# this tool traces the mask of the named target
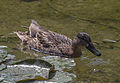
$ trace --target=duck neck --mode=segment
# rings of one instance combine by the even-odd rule
[[[73,52],[72,57],[73,55],[76,59],[76,57],[80,57],[82,55],[81,48],[83,47],[81,47],[79,42],[81,41],[76,37],[73,39],[72,46],[73,48]]]

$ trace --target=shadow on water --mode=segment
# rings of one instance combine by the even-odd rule
[[[37,0],[22,0],[20,1],[28,2],[39,1]]]

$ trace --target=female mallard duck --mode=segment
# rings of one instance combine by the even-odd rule
[[[36,21],[32,20],[32,22],[29,28],[29,31],[25,32],[19,32],[21,31],[15,32],[20,39],[22,40],[23,44],[27,45],[29,48],[40,52],[49,54],[54,55],[68,57],[80,57],[81,54],[82,56],[81,48],[84,47],[85,47],[94,54],[98,56],[102,55],[101,54],[94,46],[88,34],[83,32],[82,33],[78,33],[76,37],[72,40],[64,35],[59,34],[51,31],[49,30],[47,30],[41,27]]]

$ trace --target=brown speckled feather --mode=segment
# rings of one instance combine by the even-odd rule
[[[29,27],[31,34],[30,32],[31,36],[36,37],[39,41],[39,45],[40,44],[44,46],[38,49],[43,49],[47,51],[50,51],[48,50],[53,51],[57,53],[62,54],[64,54],[62,55],[69,53],[69,51],[72,51],[72,40],[64,35],[59,34],[55,32],[53,32],[49,30],[47,30],[41,27],[38,23],[33,20],[30,26],[30,29]],[[31,32],[34,31],[33,33]],[[33,35],[34,33],[34,36]]]
[[[97,51],[92,43],[88,34],[83,32],[82,33],[78,33],[78,34],[73,40],[69,38],[64,35],[59,34],[55,32],[49,31],[51,30],[46,30],[46,29],[41,27],[36,21],[32,20],[32,22],[29,28],[29,31],[27,32],[19,32],[21,31],[15,32],[20,39],[22,40],[23,44],[27,45],[29,48],[34,50],[37,51],[44,53],[51,54],[51,55],[55,55],[67,57],[78,57],[82,55],[81,48],[82,46],[83,48],[83,46],[87,48],[93,53],[98,56],[102,54]]]

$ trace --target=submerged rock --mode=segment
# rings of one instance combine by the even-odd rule
[[[0,82],[5,83],[61,83],[72,82],[76,77],[76,75],[72,73],[64,72],[64,70],[71,71],[72,67],[76,65],[74,61],[74,59],[64,58],[59,57],[55,56],[44,56],[40,58],[43,60],[37,59],[29,59],[17,62],[16,62],[12,60],[12,61],[12,63],[8,63],[11,62],[11,61],[8,60],[14,59],[15,56],[10,54],[7,54],[7,51],[3,49],[0,49],[1,53],[0,58],[1,56],[0,61],[1,64],[0,67],[2,71],[0,71]],[[54,70],[54,66],[55,68],[57,71]]]
[[[56,56],[45,56],[41,57],[41,59],[46,61],[49,62],[51,62],[49,63],[54,65],[56,70],[63,71],[65,69],[69,70],[67,71],[72,70],[72,66],[73,68],[76,64],[74,60],[75,59],[69,58],[64,58]]]
[[[1,71],[7,68],[7,65],[3,64],[0,64],[0,71]]]
[[[0,71],[1,71],[7,68],[7,64],[12,60],[13,60],[15,56],[10,54],[7,54],[7,50],[4,50],[8,47],[6,46],[0,46]]]
[[[7,48],[7,46],[0,46],[0,50],[2,48]]]
[[[91,65],[95,66],[98,65],[104,65],[109,64],[109,61],[105,61],[101,58],[93,58],[91,60],[90,58],[90,62],[86,65],[92,66]]]
[[[14,59],[16,57],[14,55],[6,53],[8,52],[7,48],[8,50],[7,46],[0,46],[0,64],[3,62],[7,62]]]
[[[59,83],[57,82],[52,82],[44,81],[32,80],[21,80],[23,81],[19,81],[15,83]]]
[[[104,39],[103,42],[106,43],[116,43],[118,41],[108,39]]]
[[[48,81],[52,82],[53,80],[53,82],[62,83],[72,83],[73,82],[74,83],[76,76],[75,74],[61,71],[57,71],[55,76],[51,79]]]
[[[49,79],[49,74],[54,68],[52,65],[45,61],[37,59],[29,59],[27,60],[22,61],[18,62],[17,62],[11,65],[7,65],[7,69],[4,70],[0,72],[1,77],[3,74],[4,78],[7,78],[3,81],[11,82],[12,83],[22,80],[28,80],[26,79],[35,80],[45,80]]]
[[[34,80],[30,80],[30,79],[18,81],[17,83],[74,83],[75,79],[73,79],[77,76],[76,75],[71,73],[60,71],[56,71],[55,76],[53,78],[46,81]]]
[[[21,80],[16,83],[68,83],[66,82],[70,83],[74,83],[76,76],[76,75],[72,73],[66,72],[64,70],[65,68],[68,72],[70,70],[71,72],[72,67],[76,65],[75,64],[74,59],[67,58],[63,58],[56,56],[45,56],[41,57],[41,59],[47,62],[49,62],[49,63],[54,65],[55,69],[56,70],[58,71],[52,72],[49,74],[49,79],[47,80],[42,81],[44,80],[41,81],[41,80],[34,79],[36,80],[32,79],[33,80],[29,79]]]
[[[0,82],[1,82],[5,79],[3,77],[0,77]]]

